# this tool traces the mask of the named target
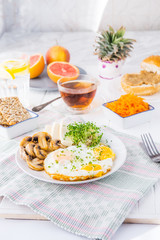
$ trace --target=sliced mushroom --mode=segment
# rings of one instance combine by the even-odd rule
[[[31,168],[33,170],[38,171],[42,171],[44,169],[43,165],[44,161],[40,159],[36,158],[32,159],[34,160],[27,160],[27,163],[30,169]]]
[[[34,151],[35,143],[31,142],[27,144],[25,149],[27,153],[31,156],[33,157],[31,158],[35,158],[36,156],[35,152]]]
[[[51,141],[48,145],[48,150],[49,152],[54,151],[60,148],[59,145],[56,144],[56,141],[52,140]]]
[[[38,144],[42,150],[48,150],[49,143],[51,140],[51,135],[46,132],[39,132],[37,133],[32,136],[32,140],[34,143],[38,143]]]
[[[24,137],[20,143],[20,146],[26,147],[26,145],[32,141],[32,137],[31,136],[27,136],[25,137]]]
[[[34,152],[37,158],[42,159],[40,160],[44,160],[46,158],[47,154],[47,152],[41,149],[40,145],[36,144],[34,148]]]
[[[20,155],[23,160],[28,161],[26,160],[31,160],[34,158],[27,153],[25,148],[21,146],[20,149]]]

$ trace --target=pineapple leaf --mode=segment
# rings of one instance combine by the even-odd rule
[[[100,59],[106,61],[104,60],[113,61],[117,61],[121,59],[125,59],[133,49],[133,44],[135,41],[134,39],[130,39],[124,38],[125,30],[126,29],[122,26],[116,33],[114,30],[110,25],[108,29],[109,30],[103,31],[97,36],[96,44],[97,43],[95,50],[95,54],[97,54]]]
[[[109,27],[109,31],[113,34],[114,34],[114,30],[110,25]]]
[[[125,31],[126,31],[124,27],[123,26],[121,27],[120,28],[117,32],[116,34],[118,38],[121,37],[123,37],[125,33]]]

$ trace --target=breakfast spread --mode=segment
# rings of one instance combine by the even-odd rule
[[[6,97],[4,98],[0,98],[0,125],[7,127],[23,121],[30,118],[31,117],[29,113],[23,106],[19,100],[18,97]]]
[[[135,114],[149,110],[149,105],[148,103],[143,101],[143,98],[136,96],[132,94],[125,94],[127,95],[123,95],[117,100],[112,102],[108,102],[106,105],[107,109],[108,108],[119,115],[119,116],[123,117],[127,117]]]
[[[56,121],[51,125],[45,126],[45,130],[23,138],[20,144],[20,156],[26,163],[29,168],[35,171],[43,171],[53,179],[64,181],[79,181],[93,178],[97,178],[108,173],[112,169],[114,160],[116,156],[112,149],[103,138],[103,134],[100,127],[91,122],[76,122],[68,123],[61,121]],[[96,93],[98,83],[97,80],[87,75],[80,75],[77,67],[69,63],[70,57],[68,50],[60,46],[54,46],[48,50],[46,55],[47,69],[48,76],[53,82],[57,83],[62,99],[69,109],[77,111],[87,109],[93,100]],[[123,118],[137,114],[149,110],[151,106],[140,97],[135,95],[150,95],[160,91],[160,56],[151,56],[141,61],[141,73],[125,74],[121,80],[121,86],[127,94],[122,96],[117,100],[104,104],[104,106]],[[106,64],[110,64],[114,63],[114,68],[119,68],[120,61],[125,59],[129,54],[133,47],[133,42],[136,40],[123,38],[126,29],[122,26],[116,33],[110,26],[109,30],[104,32],[100,39],[99,46],[95,49],[102,64],[103,69],[107,68]],[[32,119],[30,114],[23,106],[17,97],[6,97],[0,99],[0,124],[6,127],[14,125],[30,118]],[[30,74],[30,78],[36,78],[44,71],[45,65],[43,54],[35,54],[30,57],[30,64],[29,68]],[[104,48],[101,43],[102,42],[110,48]],[[4,74],[11,74],[8,68]],[[26,66],[22,66],[19,70],[25,70]],[[11,80],[15,79],[14,74]],[[112,39],[110,43],[107,40]],[[11,63],[16,66],[17,63]]]
[[[44,169],[47,174],[53,179],[64,181],[73,181],[84,180],[99,177],[105,174],[111,170],[113,163],[114,158],[115,160],[115,154],[112,149],[108,146],[106,142],[102,141],[102,134],[101,129],[91,122],[82,123],[80,122],[75,122],[67,125],[66,126],[63,121],[60,122],[56,122],[51,125],[46,126],[45,132],[40,132],[35,134],[31,137],[26,137],[22,140],[20,144],[20,148],[21,158],[27,162],[29,168],[33,170],[40,171]]]
[[[126,74],[122,77],[121,81],[121,85],[123,89],[126,93],[133,93],[136,95],[151,95],[157,93],[160,89],[160,56],[150,56],[142,61],[141,66],[142,71],[140,73]]]

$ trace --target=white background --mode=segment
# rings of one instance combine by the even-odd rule
[[[96,31],[99,29],[104,29],[109,24],[116,28],[117,28],[123,25],[129,30],[160,30],[160,0],[25,0],[0,0],[0,35],[7,31],[18,32],[40,32],[63,31],[82,31],[87,30]]]

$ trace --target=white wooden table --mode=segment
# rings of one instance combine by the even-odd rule
[[[44,54],[49,47],[55,44],[57,39],[59,44],[68,48],[71,54],[71,63],[79,66],[85,69],[90,74],[97,76],[97,60],[93,53],[93,47],[95,33],[89,32],[83,33],[79,32],[77,33],[37,33],[29,35],[18,35],[20,34],[11,35],[8,33],[4,35],[0,41],[0,50],[14,50],[37,52],[41,52]],[[8,220],[0,219],[0,237],[5,235],[5,239],[14,238],[20,239],[23,234],[23,239],[27,239],[36,236],[36,239],[42,239],[46,238],[51,239],[52,233],[58,239],[84,239],[81,237],[75,236],[58,228],[48,221]],[[129,215],[126,222],[160,224],[160,181],[148,193],[144,198],[140,200]],[[160,32],[144,32],[136,33],[132,32],[127,35],[138,40],[131,58],[127,59],[124,69],[124,72],[131,71],[139,71],[140,62],[146,57],[150,55],[160,53],[156,50],[160,48],[159,40]],[[113,240],[124,239],[150,239],[150,234],[152,235],[152,239],[160,239],[160,226],[156,225],[151,225],[123,224],[114,237]],[[160,126],[159,122],[160,116],[160,103],[155,103],[153,104],[156,108],[155,115],[151,122],[126,130],[116,129],[124,132],[137,136],[144,132],[150,132],[156,141],[160,142],[159,136],[160,130]],[[5,217],[9,216],[22,218],[26,218],[26,213],[34,219],[37,216],[29,209],[22,206],[15,206],[7,200],[2,198],[0,200],[0,216]],[[30,103],[31,107],[47,101],[59,95],[57,92],[51,92],[31,91],[30,96]],[[104,124],[112,127],[112,125],[107,119],[101,107],[96,109],[96,110],[82,116],[86,120],[91,120],[97,122],[97,124]],[[107,93],[108,83],[107,81],[101,80],[101,84],[98,90],[97,96],[100,96],[101,100],[110,100],[111,96]],[[54,106],[49,106],[49,108],[56,112],[56,102]],[[9,232],[8,229],[12,229]]]

